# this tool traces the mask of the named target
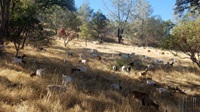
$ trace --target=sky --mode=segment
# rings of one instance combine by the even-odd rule
[[[175,1],[177,0],[147,0],[150,4],[153,10],[153,15],[160,15],[163,20],[170,20],[168,19],[173,20],[174,18],[173,13],[173,9],[175,5]],[[87,1],[92,9],[94,9],[94,13],[95,12],[100,9],[103,13],[104,14],[107,16],[108,16],[108,11],[102,2],[102,0],[75,0],[75,4],[78,9],[81,5],[83,3]]]

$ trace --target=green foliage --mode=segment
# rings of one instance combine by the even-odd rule
[[[130,30],[127,34],[130,35],[132,44],[137,44],[151,46],[155,47],[159,47],[160,43],[161,43],[162,39],[168,37],[170,34],[170,32],[174,25],[171,21],[164,21],[158,16],[154,16],[146,18],[146,20],[142,22],[142,20],[136,20],[131,23]]]
[[[35,3],[38,4],[39,7],[45,8],[49,8],[55,5],[57,5],[65,9],[67,9],[71,11],[76,11],[75,4],[74,0],[35,0]]]
[[[183,15],[185,11],[185,10],[193,13],[197,13],[195,12],[200,13],[196,11],[200,11],[200,4],[199,0],[176,0],[175,6],[176,4],[176,6],[174,10],[174,13],[180,15],[178,16],[183,16]]]
[[[84,23],[78,28],[80,28],[80,32],[79,33],[80,37],[84,39],[84,40],[88,40],[93,37],[92,36],[93,31],[91,29],[91,25],[88,23]]]
[[[98,11],[92,16],[92,20],[91,23],[95,32],[95,37],[99,38],[101,34],[105,32],[106,31],[104,31],[107,25],[106,19],[107,20],[106,16],[104,15],[99,11]]]
[[[177,26],[174,27],[172,31],[172,36],[168,37],[164,42],[163,47],[170,49],[176,50],[177,51],[181,51],[190,56],[191,60],[197,64],[200,68],[200,60],[197,59],[199,59],[198,56],[200,53],[200,28],[199,26],[200,22],[200,18],[194,21],[186,21]]]
[[[83,3],[80,7],[77,12],[78,13],[78,17],[81,21],[82,23],[87,22],[89,22],[91,19],[92,13],[93,15],[93,9],[91,9],[91,6],[90,8],[89,3]]]

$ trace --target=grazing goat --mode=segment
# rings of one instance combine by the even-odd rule
[[[156,67],[152,64],[148,64],[147,67],[147,69],[154,69]]]
[[[146,77],[148,70],[147,68],[145,71],[141,73],[141,77]]]
[[[25,62],[22,58],[14,58],[12,61],[13,64],[20,64],[18,63],[22,64],[26,64],[26,60]]]
[[[176,86],[174,86],[170,85],[169,87],[168,85],[168,89],[174,91],[174,92],[178,92],[182,94],[186,94],[186,93]]]
[[[87,72],[87,68],[83,66],[81,67],[77,67],[72,69],[71,72],[74,73],[85,72],[86,73]]]
[[[135,63],[134,62],[130,62],[128,65],[132,67],[133,67]]]
[[[129,74],[131,70],[131,67],[127,67],[126,70]]]
[[[148,107],[153,106],[157,111],[159,109],[159,105],[155,103],[148,97],[144,97],[143,99],[142,97],[142,106],[147,106]]]
[[[128,59],[130,57],[129,54],[121,54],[120,52],[119,56],[124,59]]]
[[[156,59],[158,60],[154,60],[153,63],[160,64],[164,64],[164,61],[160,59]]]
[[[148,97],[150,95],[144,92],[136,91],[132,90],[131,92],[130,90],[128,96],[133,97],[140,100],[145,97]]]
[[[151,80],[147,80],[146,82],[148,85],[157,86],[157,84]]]
[[[126,70],[126,66],[122,66],[122,72],[125,72]]]
[[[156,88],[157,91],[161,94],[166,94],[164,95],[168,94],[172,94],[169,92],[170,91],[164,88]]]
[[[118,70],[117,66],[113,65],[115,66],[112,67],[113,71],[117,71]]]
[[[168,61],[166,65],[168,68],[173,67],[174,62],[171,63],[169,62]]]
[[[43,77],[44,73],[46,69],[37,69],[34,73],[30,74],[31,77],[36,76]]]
[[[67,88],[63,86],[59,85],[48,85],[47,88],[47,98],[50,98],[52,96],[50,95],[57,94],[58,94],[66,92]]]
[[[27,55],[24,55],[16,57],[19,58],[23,60],[26,56]]]
[[[67,52],[68,57],[69,56],[71,56],[75,53],[71,52]]]
[[[118,84],[114,83],[110,85],[112,86],[111,87],[115,90],[119,90],[122,89],[122,86]]]
[[[62,85],[66,85],[67,83],[71,83],[72,81],[72,77],[68,76],[63,74],[62,79]]]
[[[87,60],[85,59],[78,61],[82,63],[85,64],[86,64]]]
[[[142,60],[142,62],[145,62],[143,61],[147,59],[147,56],[145,55],[143,55]]]

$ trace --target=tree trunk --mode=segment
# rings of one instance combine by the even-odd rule
[[[190,57],[193,62],[197,64],[196,65],[200,68],[200,61],[195,57],[195,53],[193,52],[191,52],[191,56]]]
[[[121,43],[123,37],[122,36],[122,35],[124,31],[124,29],[122,29],[118,28],[118,36],[117,34],[118,38],[118,43]]]
[[[24,49],[24,47],[27,37],[24,37],[24,38],[21,49]]]
[[[1,14],[1,20],[0,35],[0,45],[3,45],[4,43],[5,32],[6,28],[5,30],[6,24],[7,23],[8,23],[9,16],[9,12],[10,2],[12,0],[0,0]]]

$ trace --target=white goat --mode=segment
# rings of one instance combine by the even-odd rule
[[[78,61],[82,63],[85,64],[86,64],[87,60],[85,59]]]
[[[117,66],[114,65],[112,68],[114,71],[117,71]]]
[[[67,83],[71,83],[72,81],[72,77],[71,77],[67,75],[64,75],[63,73],[62,80],[62,85],[66,85]]]
[[[153,63],[160,64],[164,64],[164,61],[160,59],[156,59],[158,60],[154,60]]]
[[[125,72],[126,70],[126,66],[122,66],[122,71]]]
[[[45,68],[43,69],[37,69],[36,72],[36,76],[44,77],[43,76],[46,69]]]

